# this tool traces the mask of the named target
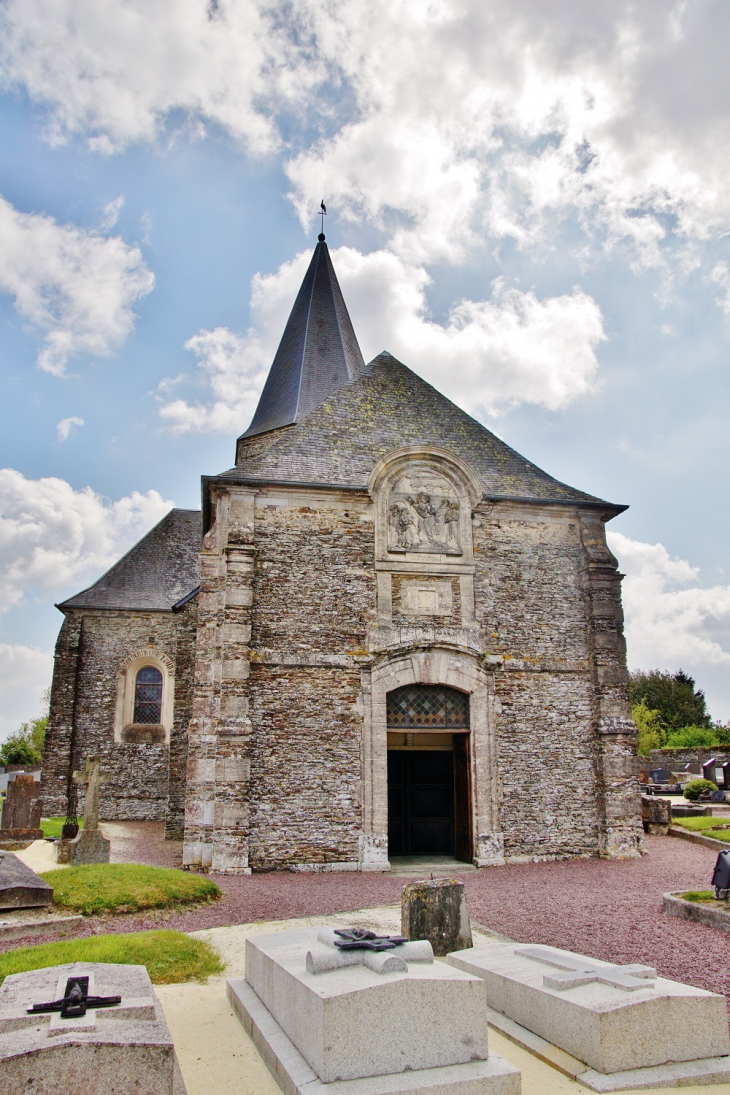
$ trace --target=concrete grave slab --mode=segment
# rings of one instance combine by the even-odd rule
[[[328,1091],[346,1090],[371,1095],[393,1091],[427,1090],[441,1093],[519,1095],[520,1072],[498,1058],[488,1056],[486,992],[480,979],[433,960],[431,947],[424,941],[409,942],[380,953],[336,951],[332,929],[303,928],[246,939],[246,978],[227,982],[230,1001],[285,1092],[311,1091],[314,1079]]]
[[[485,978],[489,1007],[586,1064],[586,1070],[575,1078],[596,1090],[619,1090],[623,1087],[659,1086],[641,1084],[641,1071],[695,1062],[689,1074],[709,1076],[703,1082],[720,1082],[709,1077],[722,1074],[722,1083],[730,1079],[730,1069],[717,1063],[723,1058],[730,1067],[730,1046],[725,999],[719,995],[656,976],[655,971],[645,966],[620,966],[554,948],[498,943],[447,956],[454,967]],[[611,1082],[609,1076],[632,1072],[632,1083]],[[675,1086],[671,1074],[661,1072],[661,1082],[667,1086]]]
[[[185,1089],[177,1062],[171,1036],[145,967],[78,962],[8,976],[0,989],[0,1094],[31,1090],[37,1095],[67,1095],[72,1091],[82,1091],[88,1095],[158,1095],[185,1095]],[[58,1013],[28,1014],[29,1006],[62,999],[69,976],[89,976],[89,992],[101,996],[121,996],[121,1004],[103,1009],[89,1008],[83,1017],[64,1019]]]
[[[0,909],[8,909],[47,906],[53,902],[53,888],[20,860],[16,855],[8,851],[0,851]]]

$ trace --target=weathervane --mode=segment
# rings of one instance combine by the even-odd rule
[[[322,238],[324,238],[323,225],[324,220],[324,216],[327,215],[327,210],[325,205],[324,200],[321,200],[319,214],[321,218],[321,232]]]

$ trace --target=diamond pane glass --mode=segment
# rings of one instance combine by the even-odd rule
[[[137,674],[135,685],[135,699],[133,720],[134,724],[153,724],[157,725],[161,724],[162,673],[154,667],[148,666],[141,668]]]
[[[420,685],[410,685],[390,692],[387,696],[387,728],[458,729],[469,729],[469,699],[467,694],[442,686]]]

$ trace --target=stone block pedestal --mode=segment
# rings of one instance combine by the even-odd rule
[[[401,932],[410,940],[428,940],[431,944],[435,955],[442,957],[452,952],[472,947],[472,936],[463,883],[453,879],[434,879],[410,883],[403,888],[401,903]]]
[[[110,862],[110,842],[98,829],[92,830],[82,829],[73,840],[57,840],[53,846],[55,862],[75,866],[86,864],[106,863]]]

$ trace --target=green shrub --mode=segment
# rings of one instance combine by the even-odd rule
[[[694,725],[671,731],[666,738],[666,748],[689,748],[702,747],[711,748],[719,744],[717,729]]]
[[[117,912],[132,912],[200,901],[208,901],[218,898],[221,892],[217,884],[205,876],[173,869],[160,868],[135,864],[97,864],[55,870],[44,872],[41,877],[54,888],[53,900],[56,905],[88,915]]]
[[[124,934],[111,934],[54,942],[16,949],[0,955],[0,983],[7,975],[73,962],[115,963],[146,966],[152,982],[156,984],[171,984],[194,980],[205,982],[208,976],[222,973],[225,968],[218,953],[207,943],[180,932],[168,929]]]
[[[718,790],[716,783],[709,780],[703,779],[697,779],[689,782],[684,789],[684,797],[690,801],[694,801],[698,800],[701,794]]]

